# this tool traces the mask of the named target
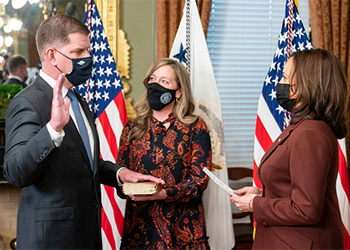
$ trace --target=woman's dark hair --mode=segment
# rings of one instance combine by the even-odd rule
[[[343,138],[346,134],[346,128],[344,115],[347,93],[347,84],[345,74],[342,66],[339,60],[335,55],[328,51],[320,49],[313,50],[304,50],[291,55],[293,65],[290,77],[291,83],[296,84],[296,89],[298,96],[296,102],[300,105],[296,105],[293,110],[293,118],[291,123],[296,123],[303,119],[316,119],[325,121],[331,128],[338,139]]]

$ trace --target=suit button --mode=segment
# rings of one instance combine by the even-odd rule
[[[269,225],[265,222],[262,223],[264,227],[267,227]]]
[[[97,209],[99,207],[97,202],[94,203],[94,204]]]

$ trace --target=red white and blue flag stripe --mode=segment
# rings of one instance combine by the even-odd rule
[[[283,21],[281,32],[278,39],[278,46],[274,55],[273,61],[265,78],[262,92],[260,96],[256,124],[254,148],[254,183],[258,188],[263,188],[256,174],[257,169],[260,163],[261,158],[273,142],[288,125],[291,118],[289,112],[285,111],[282,107],[278,105],[276,98],[276,85],[281,80],[283,69],[288,58],[292,52],[313,48],[306,35],[304,27],[299,15],[297,7],[293,0],[286,0],[285,17]],[[344,249],[350,249],[350,210],[349,199],[350,201],[349,189],[348,172],[346,162],[345,139],[339,140],[339,168],[337,182],[336,186],[342,220],[344,227]]]
[[[76,87],[76,91],[85,98],[88,103],[94,119],[99,136],[100,148],[100,155],[102,159],[116,162],[118,155],[119,139],[123,128],[127,121],[127,117],[126,112],[122,82],[118,73],[114,59],[109,46],[104,28],[94,0],[89,0],[88,7],[84,21],[90,31],[90,53],[93,59],[93,65],[92,74],[85,84]],[[107,186],[101,185],[101,193],[102,207],[101,212],[102,216],[101,220],[103,249],[119,249],[121,237],[123,232],[125,201],[118,197],[115,189]]]

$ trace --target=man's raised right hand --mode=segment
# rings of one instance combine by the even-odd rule
[[[68,124],[70,117],[69,111],[70,101],[69,99],[64,100],[63,96],[62,95],[62,88],[65,81],[65,76],[62,72],[62,74],[60,74],[56,83],[53,90],[53,95],[52,106],[50,124],[55,131],[60,132],[66,124]]]

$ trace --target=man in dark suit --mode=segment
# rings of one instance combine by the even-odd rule
[[[99,140],[92,116],[87,104],[80,96],[75,93],[72,87],[83,83],[90,75],[92,62],[89,52],[89,31],[84,24],[72,17],[58,15],[49,18],[40,25],[36,35],[37,48],[42,62],[42,69],[34,82],[15,97],[8,106],[6,121],[6,143],[4,169],[4,174],[6,178],[13,186],[22,188],[21,198],[18,211],[17,234],[17,249],[101,249],[101,233],[100,229],[101,209],[100,183],[117,187],[119,182],[153,181],[164,184],[162,180],[146,175],[136,173],[107,161],[103,161],[99,156]]]
[[[14,55],[8,59],[7,66],[8,69],[10,74],[8,78],[4,83],[5,84],[16,84],[20,85],[24,88],[28,86],[25,82],[28,76],[27,69],[27,64],[25,58],[18,54]]]

